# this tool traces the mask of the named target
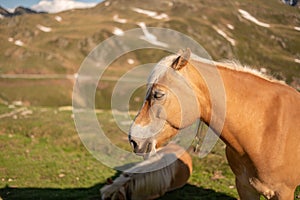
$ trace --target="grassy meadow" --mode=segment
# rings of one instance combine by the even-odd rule
[[[0,176],[0,196],[3,200],[20,199],[100,199],[99,189],[105,184],[107,178],[117,176],[118,172],[102,164],[91,155],[85,148],[81,142],[75,128],[72,113],[68,108],[21,106],[14,106],[0,105]],[[183,188],[166,194],[162,199],[235,199],[238,197],[234,182],[234,177],[227,163],[224,153],[225,146],[220,140],[212,151],[207,157],[200,159],[195,155],[193,155],[193,173],[188,182]],[[130,148],[123,133],[115,127],[110,110],[103,110],[96,115],[106,131],[116,134],[115,137],[111,137],[113,142],[119,142],[126,148]],[[299,189],[295,195],[300,194]]]
[[[15,108],[9,108],[5,105],[0,105],[0,138],[1,142],[0,147],[0,197],[3,199],[100,199],[99,189],[105,184],[107,178],[115,176],[118,172],[103,165],[90,154],[85,148],[81,142],[75,128],[72,116],[72,111],[50,107],[35,107],[15,106]],[[237,197],[237,193],[234,186],[234,177],[227,164],[224,155],[224,144],[220,142],[211,154],[204,159],[200,159],[195,156],[193,157],[194,163],[193,162],[194,171],[187,185],[181,189],[167,194],[163,199],[233,199]],[[111,114],[109,110],[98,113],[100,123],[106,124],[105,129],[109,132],[113,132],[117,134],[120,132],[113,124]],[[129,147],[125,138],[120,142]]]

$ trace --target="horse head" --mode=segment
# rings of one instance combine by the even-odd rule
[[[143,105],[130,128],[129,135],[129,141],[133,149],[136,154],[144,155],[146,153],[154,153],[157,148],[161,146],[178,133],[182,129],[192,124],[199,116],[198,101],[194,90],[197,88],[190,80],[194,78],[190,72],[193,68],[189,61],[191,54],[190,50],[188,49],[178,54],[169,56],[162,59],[154,68],[148,79],[148,87],[146,96]]]

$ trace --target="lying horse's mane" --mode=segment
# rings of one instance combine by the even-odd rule
[[[118,196],[121,195],[126,199],[126,184],[129,180],[130,182],[130,177],[125,177],[123,174],[117,178],[114,182],[108,185],[106,185],[102,188],[101,188],[100,192],[101,192],[102,199],[119,199]]]
[[[175,178],[175,174],[176,170],[172,169],[175,167],[176,162],[173,162],[172,164],[159,170],[154,171],[145,173],[140,173],[128,174],[133,177],[131,182],[130,180],[129,184],[129,188],[133,191],[140,195],[145,194],[161,194],[165,193],[167,189],[171,184],[170,180],[174,180]],[[161,165],[161,162],[158,162],[159,159],[155,159],[149,162],[150,163],[157,163]],[[141,170],[145,171],[144,167],[147,167],[147,165],[141,166],[143,165],[137,167],[141,168],[135,170]],[[162,159],[166,159],[165,157],[171,155],[169,154],[170,155],[165,155],[160,158]],[[158,161],[153,161],[156,160]]]
[[[156,168],[163,163],[163,160],[174,159],[175,154],[168,154],[164,155],[160,154],[150,158],[147,160],[131,168],[116,179],[114,180],[112,184],[108,185],[101,189],[102,196],[111,197],[120,192],[126,199],[126,196],[131,196],[143,198],[146,195],[155,195],[164,194],[171,185],[171,180],[175,179],[176,170],[175,170],[177,162],[174,162],[171,164],[158,170],[152,171],[153,168]],[[140,173],[144,171],[146,173]]]

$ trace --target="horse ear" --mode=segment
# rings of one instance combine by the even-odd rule
[[[183,51],[181,50],[179,51],[180,55],[175,59],[171,66],[173,69],[178,70],[179,70],[185,66],[188,62],[190,58],[191,54],[191,51],[188,47],[187,49]]]

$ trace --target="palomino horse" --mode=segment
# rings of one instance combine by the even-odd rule
[[[210,64],[191,58],[191,51],[187,49],[179,55],[171,55],[161,60],[154,69],[148,81],[150,81],[146,98],[130,129],[129,140],[135,153],[140,154],[152,152],[178,133],[180,129],[190,125],[199,118],[212,128],[226,144],[226,155],[230,166],[236,176],[236,185],[240,198],[244,200],[259,200],[261,195],[268,199],[292,200],[294,196],[294,191],[300,182],[300,94],[294,89],[281,82],[264,77],[242,67],[236,67],[219,63]],[[211,99],[209,92],[214,93],[208,86],[205,80],[209,80],[213,68],[215,66],[222,80],[226,99]],[[225,100],[225,107],[223,127],[221,131],[214,127],[216,123],[212,124],[210,120],[213,114],[222,115],[222,104]],[[197,104],[191,102],[192,97],[187,88],[193,91]]]
[[[104,200],[114,200],[127,199],[138,200],[142,199],[144,200],[157,198],[163,195],[167,192],[182,187],[186,183],[192,172],[192,160],[188,153],[181,147],[171,143],[160,149],[155,156],[151,157],[147,160],[144,161],[129,169],[110,184],[105,186],[101,190],[101,198]],[[165,161],[170,159],[175,162],[169,163]]]

